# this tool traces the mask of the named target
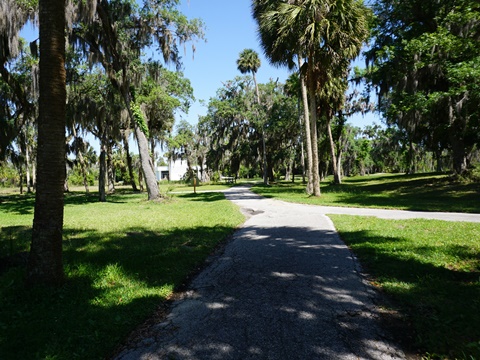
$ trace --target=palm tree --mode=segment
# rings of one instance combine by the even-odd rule
[[[253,7],[253,15],[259,26],[259,33],[263,48],[271,61],[277,64],[292,66],[295,54],[298,58],[301,75],[306,81],[309,100],[312,159],[313,195],[320,195],[319,181],[317,131],[317,97],[321,88],[334,76],[339,73],[338,67],[357,56],[361,46],[367,35],[367,11],[361,0],[293,0],[286,2],[275,0],[254,0]],[[305,59],[305,64],[301,64],[301,59]]]
[[[255,87],[257,104],[260,105],[260,98],[258,84],[256,78],[256,74],[258,70],[261,65],[261,61],[257,52],[252,49],[244,49],[240,54],[237,60],[237,68],[242,74],[251,73],[253,78]],[[264,184],[268,184],[268,177],[267,168],[266,153],[265,134],[265,130],[262,121],[262,135],[263,157],[263,178]]]
[[[252,73],[253,78],[255,86],[257,104],[260,104],[259,90],[256,78],[256,74],[261,65],[261,61],[257,52],[252,49],[245,49],[239,54],[239,58],[237,60],[237,67],[239,71],[243,74]]]
[[[285,27],[282,23],[282,16],[280,12],[281,3],[276,0],[254,0],[252,6],[252,13],[259,26],[258,30],[260,42],[265,53],[273,64],[280,66],[287,66],[292,70],[295,66],[295,58],[297,59],[300,81],[300,86],[304,112],[303,114],[304,118],[305,134],[307,157],[307,175],[308,181],[306,190],[308,194],[320,195],[319,181],[318,174],[314,179],[314,174],[318,172],[318,151],[314,153],[313,149],[317,148],[316,133],[316,120],[315,123],[315,139],[311,130],[311,124],[306,84],[306,75],[304,63],[304,47],[298,40],[301,35],[296,33],[299,29]],[[314,164],[317,164],[316,171],[314,169]]]
[[[39,106],[37,163],[38,172],[36,197],[31,248],[28,261],[27,276],[27,284],[59,284],[63,281],[62,246],[65,164],[65,131],[66,97],[65,44],[65,0],[39,0],[40,42],[40,80],[39,87],[40,91]]]

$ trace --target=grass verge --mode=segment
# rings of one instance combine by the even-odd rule
[[[221,240],[225,239],[244,220],[237,208],[218,193],[176,196],[165,202],[146,202],[144,194],[125,193],[109,196],[107,203],[98,203],[95,196],[86,196],[82,193],[71,193],[66,196],[64,236],[64,260],[66,279],[64,286],[53,291],[40,288],[28,290],[23,287],[24,266],[5,267],[0,274],[0,359],[104,359],[125,336],[155,311],[159,304],[170,296],[175,288],[181,285],[192,271],[201,265]],[[30,196],[13,195],[0,197],[0,259],[5,260],[28,250],[30,240],[34,198]]]
[[[480,359],[480,241],[480,224],[468,223],[456,223],[428,220],[384,220],[375,218],[337,215],[330,215],[342,238],[352,249],[373,279],[373,283],[391,297],[414,329],[416,346],[423,350],[427,358],[470,359]]]
[[[480,213],[480,187],[478,183],[464,183],[452,182],[449,176],[440,174],[423,174],[413,175],[391,174],[379,174],[360,177],[344,178],[342,185],[334,185],[330,178],[321,183],[322,196],[317,198],[306,194],[304,185],[300,183],[280,182],[271,186],[259,185],[254,186],[253,191],[266,197],[281,199],[286,201],[320,205],[362,207],[411,210]]]

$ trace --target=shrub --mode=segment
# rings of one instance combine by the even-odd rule
[[[69,173],[68,178],[69,183],[73,185],[79,186],[84,185],[84,181],[83,176],[80,169],[79,168],[75,166],[73,170]],[[88,172],[87,175],[87,181],[89,186],[93,186],[95,181],[95,176],[92,172]]]

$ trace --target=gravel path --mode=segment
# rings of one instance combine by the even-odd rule
[[[234,235],[222,254],[194,279],[184,297],[174,303],[168,316],[149,330],[149,335],[121,352],[115,359],[178,359],[182,360],[213,359],[406,359],[405,355],[381,326],[375,303],[377,294],[362,277],[359,265],[350,251],[340,239],[326,213],[333,213],[331,208],[288,203],[262,198],[254,194],[246,187],[235,187],[225,193],[227,198],[237,204],[249,218]]]

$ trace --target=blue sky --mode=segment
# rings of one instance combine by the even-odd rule
[[[225,82],[241,74],[237,69],[236,61],[241,51],[247,48],[253,49],[259,53],[261,60],[261,66],[257,74],[257,78],[260,83],[266,83],[271,78],[284,82],[289,74],[287,69],[272,67],[264,57],[256,36],[256,25],[251,16],[249,0],[182,0],[181,11],[189,18],[201,18],[205,24],[205,30],[206,42],[199,42],[195,43],[196,49],[193,59],[191,49],[187,46],[187,51],[183,58],[185,78],[190,79],[197,102],[193,104],[186,118],[190,122],[195,124],[198,120],[198,115],[206,115],[206,107],[201,105],[198,100],[208,101]]]
[[[187,46],[186,51],[183,55],[184,71],[184,76],[190,80],[197,100],[192,106],[187,116],[183,114],[179,115],[192,123],[197,123],[199,115],[205,115],[207,109],[199,103],[199,99],[207,102],[210,98],[215,96],[216,90],[222,86],[222,82],[232,79],[236,76],[241,75],[237,69],[236,62],[241,51],[247,48],[253,49],[259,53],[262,64],[257,74],[257,78],[260,83],[267,83],[270,78],[284,82],[290,72],[285,68],[278,68],[271,66],[263,54],[257,38],[256,24],[251,15],[251,0],[182,0],[180,10],[189,18],[201,18],[205,24],[206,42],[195,42],[196,50],[193,60],[191,46]],[[373,114],[369,114],[364,117],[360,115],[353,116],[349,121],[353,125],[361,127],[372,124],[372,122],[380,123],[378,116]]]

